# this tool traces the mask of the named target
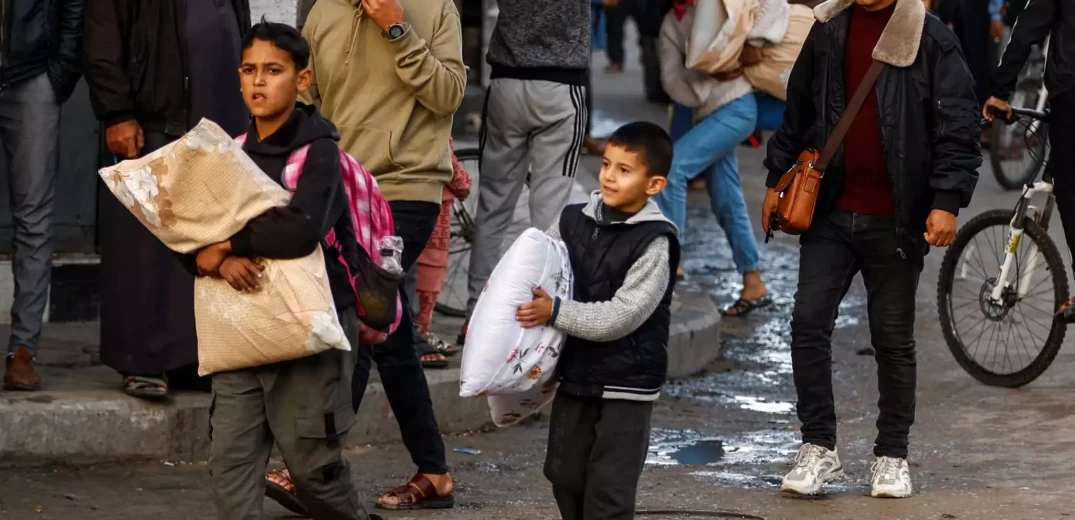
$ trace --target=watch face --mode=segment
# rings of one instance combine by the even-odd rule
[[[404,31],[404,26],[396,24],[390,27],[388,31],[388,35],[390,39],[397,39],[403,35]]]

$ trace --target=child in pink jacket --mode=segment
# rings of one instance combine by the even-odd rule
[[[461,165],[454,154],[454,142],[450,140],[454,173],[452,179],[443,189],[441,208],[436,226],[429,242],[417,261],[418,270],[416,291],[420,306],[420,311],[414,319],[424,337],[445,356],[455,355],[459,351],[455,346],[449,345],[439,338],[429,332],[433,311],[445,281],[449,261],[451,208],[455,199],[465,200],[470,194],[472,182],[470,175]]]

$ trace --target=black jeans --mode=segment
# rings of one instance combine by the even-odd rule
[[[544,473],[553,486],[553,493],[563,520],[632,520],[635,514],[637,489],[648,451],[652,403],[579,397],[568,394],[560,390],[555,397],[550,419],[549,437]]]
[[[420,473],[429,474],[444,474],[448,473],[444,446],[434,412],[427,381],[416,350],[412,315],[405,291],[401,291],[403,313],[398,328],[383,344],[359,347],[356,368],[352,381],[352,402],[354,409],[358,410],[368,383],[372,363],[376,362],[387,399],[399,425],[403,441]],[[390,201],[395,227],[395,233],[403,239],[404,249],[402,256],[404,270],[411,269],[432,235],[440,209],[438,204],[413,201]]]
[[[1051,150],[1046,167],[1046,174],[1054,178],[1054,192],[1069,250],[1075,246],[1075,171],[1072,171],[1072,166],[1075,162],[1075,131],[1075,87],[1050,99],[1051,118],[1049,125],[1049,138]]]
[[[797,412],[802,425],[802,441],[835,450],[837,423],[832,382],[831,337],[840,304],[857,273],[862,272],[866,292],[871,341],[875,351],[880,399],[874,452],[876,456],[907,458],[909,430],[915,418],[916,362],[914,334],[915,296],[926,248],[924,239],[897,235],[895,221],[892,216],[868,216],[837,210],[814,224],[801,240],[799,278],[792,321],[792,358],[795,384],[798,396]]]

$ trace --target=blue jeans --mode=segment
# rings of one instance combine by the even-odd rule
[[[778,98],[769,94],[763,93],[756,93],[758,112],[757,127],[759,130],[774,131],[779,130],[783,120],[783,116],[786,108],[786,103]]]
[[[591,49],[603,51],[607,46],[607,41],[606,28],[607,20],[605,15],[607,11],[601,6],[596,6],[592,5],[591,10]]]
[[[674,142],[678,141],[681,137],[688,133],[693,126],[693,109],[684,105],[677,103],[673,103],[671,111],[670,129],[669,130],[670,136]]]
[[[748,94],[725,105],[698,123],[688,132],[675,142],[673,162],[666,189],[655,198],[663,213],[679,228],[681,243],[686,235],[686,195],[689,180],[701,174],[705,177],[713,211],[727,236],[738,271],[744,273],[759,271],[759,256],[751,222],[739,180],[736,147],[750,136],[754,130],[757,118],[757,105],[753,94]]]

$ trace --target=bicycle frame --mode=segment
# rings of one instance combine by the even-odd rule
[[[1035,223],[1047,230],[1055,202],[1053,191],[1053,181],[1049,176],[1045,176],[1042,180],[1026,185],[1016,206],[1010,226],[1010,235],[1007,249],[1000,273],[990,295],[991,302],[995,305],[1003,305],[1003,298],[1004,292],[1009,286],[1008,277],[1015,262],[1019,244],[1023,235],[1028,211],[1033,210],[1038,211],[1029,203],[1036,194],[1047,194],[1045,209],[1034,216]],[[1019,291],[1016,295],[1020,298],[1025,297],[1039,262],[1039,256],[1037,252],[1037,245],[1033,244],[1028,254],[1031,262],[1024,271],[1017,285]]]
[[[1048,92],[1043,80],[1038,93],[1037,102],[1034,109],[1040,112],[1044,111],[1048,101]],[[1048,52],[1051,35],[1048,35],[1042,44],[1042,53],[1045,66],[1047,67],[1048,63]],[[1032,133],[1037,131],[1041,123],[1041,120],[1033,120],[1029,126],[1027,132]]]

